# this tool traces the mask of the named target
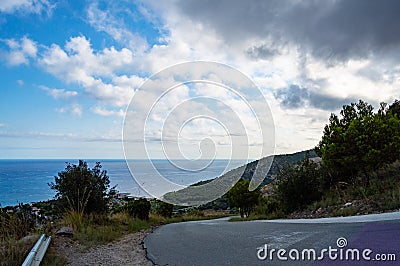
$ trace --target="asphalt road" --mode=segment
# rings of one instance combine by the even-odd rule
[[[157,265],[315,265],[400,265],[400,212],[387,214],[340,218],[332,218],[309,220],[283,220],[239,222],[229,222],[225,219],[169,224],[158,228],[152,234],[148,235],[144,241],[148,257]],[[272,252],[272,249],[283,249],[287,253],[281,253],[281,260],[277,255],[277,251]],[[397,261],[376,261],[380,259],[393,260],[393,253]],[[345,238],[339,244],[337,238]],[[311,249],[315,250],[316,257],[314,258]],[[291,249],[297,250],[299,259],[296,259],[297,253]],[[324,253],[320,254],[323,249],[328,249]],[[357,253],[352,252],[358,252],[360,260],[357,260]],[[356,251],[346,252],[350,249]]]

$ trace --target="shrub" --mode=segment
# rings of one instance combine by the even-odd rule
[[[64,171],[59,172],[57,177],[55,177],[55,183],[49,184],[51,188],[57,192],[56,197],[60,199],[65,207],[69,207],[69,209],[83,214],[94,213],[103,213],[107,212],[108,194],[107,194],[110,182],[106,170],[101,170],[102,166],[98,161],[93,169],[89,168],[86,162],[80,160],[78,165],[68,163]]]
[[[25,258],[34,244],[34,242],[38,239],[36,238],[34,239],[30,239],[25,242],[23,241],[17,241],[13,239],[9,239],[2,241],[0,241],[0,266],[19,265],[23,263]]]
[[[157,213],[164,217],[166,217],[168,218],[172,216],[173,212],[173,205],[165,202],[161,202],[158,206],[157,209]]]
[[[242,218],[245,216],[248,217],[253,209],[257,204],[260,196],[260,192],[258,188],[253,191],[249,191],[250,180],[240,179],[230,190],[228,193],[228,198],[230,203],[232,207],[236,207],[239,208],[239,212]]]
[[[141,199],[129,201],[127,205],[126,204],[126,209],[129,214],[135,218],[137,218],[143,220],[148,220],[151,207],[151,206],[150,202],[147,199],[143,198],[139,198]]]
[[[322,194],[321,187],[321,181],[320,177],[321,175],[319,165],[309,160],[306,155],[306,158],[298,163],[298,165],[287,165],[282,169],[280,171],[277,178],[277,184],[275,188],[275,194],[284,212],[289,213],[293,211],[301,209],[314,201],[320,199]]]
[[[192,208],[193,209],[189,209],[186,213],[187,216],[198,217],[202,217],[204,216],[204,212],[198,209]]]
[[[31,216],[30,211],[30,205],[24,205],[20,204],[13,212],[8,213],[3,209],[0,208],[0,239],[10,238],[13,239],[19,239],[27,235],[30,230],[34,228],[34,220]]]

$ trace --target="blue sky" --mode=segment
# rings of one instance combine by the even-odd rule
[[[104,158],[122,158],[120,141],[111,137],[117,136],[122,129],[122,118],[117,115],[99,115],[89,109],[98,108],[105,111],[107,105],[96,99],[96,95],[87,95],[78,80],[69,80],[46,71],[40,61],[40,55],[44,54],[54,45],[63,46],[74,38],[79,38],[90,43],[93,53],[112,47],[117,50],[125,47],[124,41],[118,42],[107,34],[91,26],[88,14],[91,5],[95,8],[102,6],[108,9],[107,4],[96,3],[58,2],[37,1],[32,4],[12,6],[1,13],[1,48],[2,52],[1,79],[1,94],[0,117],[2,134],[0,143],[2,152],[0,156],[4,158]],[[160,31],[150,22],[146,21],[138,11],[136,5],[128,5],[133,8],[128,12],[119,11],[122,24],[127,20],[130,30],[137,32],[151,44],[156,43]],[[118,105],[117,111],[125,109]],[[127,18],[134,15],[134,20]]]
[[[317,144],[331,112],[337,112],[343,105],[359,99],[365,100],[376,106],[382,101],[390,102],[399,97],[400,73],[399,56],[400,48],[399,19],[395,10],[400,10],[396,1],[388,1],[383,5],[366,1],[304,1],[221,1],[217,4],[211,1],[111,1],[3,0],[0,5],[0,158],[123,158],[122,129],[126,109],[132,97],[147,78],[171,65],[194,60],[215,61],[233,66],[251,78],[260,89],[269,105],[275,122],[276,142],[275,153],[286,153],[311,148]],[[222,143],[217,125],[199,122],[192,125],[185,131],[186,138],[197,141],[202,136],[217,137],[216,143]],[[232,109],[240,109],[241,105],[230,96]],[[172,99],[185,99],[185,87]],[[228,94],[212,95],[227,103]],[[222,151],[217,157],[226,158],[230,155]],[[156,152],[152,157],[163,158],[162,154]]]

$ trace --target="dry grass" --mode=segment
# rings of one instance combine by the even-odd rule
[[[38,236],[27,241],[17,240],[11,238],[3,239],[0,243],[0,259],[1,257],[0,264],[1,266],[12,265],[21,265],[27,255],[30,251],[34,243],[38,240]]]
[[[78,242],[86,248],[108,243],[115,241],[121,238],[124,234],[136,232],[156,226],[171,223],[218,218],[227,216],[227,213],[211,212],[193,212],[168,218],[163,217],[157,214],[151,213],[148,220],[142,220],[132,217],[124,212],[113,214],[108,216],[102,215],[84,215],[75,211],[70,211],[65,214],[60,221],[50,227],[46,226],[41,230],[49,234],[52,228],[57,228],[61,226],[71,226],[74,230],[74,234],[73,239]],[[21,265],[27,255],[37,239],[26,241],[17,240],[27,234],[28,228],[24,223],[28,223],[22,215],[22,219],[17,219],[19,216],[10,215],[7,220],[3,219],[0,234],[0,266],[13,265]],[[42,265],[66,265],[67,259],[54,253],[51,246],[46,253]]]

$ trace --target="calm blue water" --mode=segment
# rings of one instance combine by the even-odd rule
[[[47,184],[54,181],[54,177],[59,172],[65,169],[65,162],[70,162],[77,165],[78,160],[0,160],[0,200],[1,206],[15,205],[19,203],[26,203],[51,199],[54,197],[55,193]],[[219,176],[223,173],[227,164],[227,160],[215,160],[204,170],[196,172],[185,171],[177,168],[165,160],[154,160],[155,168],[168,179],[178,184],[187,185]],[[117,185],[117,190],[121,192],[128,192],[135,196],[145,196],[147,195],[138,185],[132,177],[124,160],[99,160],[110,178],[111,186]],[[145,177],[147,172],[142,161],[135,161],[136,171]],[[90,168],[92,168],[97,160],[87,160]],[[243,161],[236,161],[235,167],[243,165]]]

